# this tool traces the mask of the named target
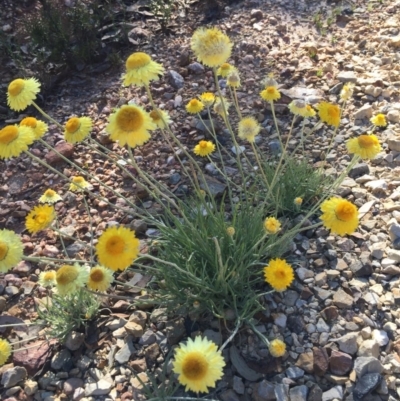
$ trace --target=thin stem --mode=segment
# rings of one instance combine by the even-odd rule
[[[23,256],[23,259],[28,261],[37,262],[48,261],[60,263],[84,263],[95,264],[95,262],[91,261],[78,260],[74,259],[57,259],[46,257],[37,257],[27,256]]]
[[[63,130],[64,130],[64,127],[57,121],[50,116],[45,112],[33,101],[32,100],[32,105],[46,118],[50,121],[57,125],[57,126]]]
[[[251,321],[247,321],[247,323],[251,326],[252,330],[256,333],[265,345],[269,348],[270,344],[268,340],[255,326]]]
[[[85,196],[83,196],[83,199],[88,217],[89,221],[90,240],[90,260],[93,261],[93,252],[94,248],[93,243],[93,228],[92,217],[90,211],[90,209]]]
[[[61,236],[63,236],[73,240],[76,242],[77,242],[86,247],[90,247],[91,249],[91,245],[89,245],[85,242],[79,239],[69,235],[61,231],[57,228],[55,227],[51,227],[52,230],[56,232]]]
[[[33,340],[38,338],[38,336],[34,336],[34,337],[29,338],[14,342],[10,342],[11,345],[14,345],[29,341]]]
[[[220,351],[222,351],[232,340],[234,338],[238,331],[241,325],[241,321],[239,318],[238,320],[234,330],[233,331],[228,338],[220,348]]]
[[[253,151],[255,155],[256,161],[258,165],[262,176],[266,185],[268,191],[268,195],[270,196],[274,195],[271,192],[271,188],[270,186],[267,178],[264,171],[264,168],[259,157],[258,151],[257,150],[253,142],[251,142],[251,144]]]
[[[272,101],[270,101],[271,109],[275,126],[276,132],[277,130],[278,140],[279,140],[282,151],[283,151],[283,143],[281,137],[280,131],[279,129],[277,120],[274,107],[274,102]]]
[[[68,255],[64,241],[62,236],[61,235],[59,236],[62,247],[66,257],[68,258]],[[59,227],[60,227],[59,222],[58,215],[56,214],[55,222],[57,230],[60,232]]]

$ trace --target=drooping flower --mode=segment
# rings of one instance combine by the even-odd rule
[[[387,123],[385,115],[381,113],[380,113],[375,116],[374,116],[370,119],[371,123],[375,126],[386,127],[387,125]]]
[[[195,114],[199,113],[204,109],[204,105],[200,100],[196,99],[192,99],[187,103],[186,108],[187,112],[191,114]]]
[[[276,291],[281,292],[286,290],[290,285],[294,279],[294,275],[293,268],[286,261],[282,259],[277,258],[270,261],[268,265],[264,267],[264,271],[265,281]]]
[[[223,105],[225,109],[227,115],[229,115],[229,111],[228,113],[229,108],[231,105],[232,104],[225,99],[226,98],[216,97],[216,99],[213,107],[214,111],[222,117],[224,118],[225,116],[224,117]]]
[[[61,196],[55,191],[51,189],[47,189],[44,193],[39,199],[39,202],[42,203],[46,203],[53,204],[61,200],[62,200]]]
[[[216,28],[203,28],[201,27],[196,30],[193,35],[191,41],[191,47],[196,56],[198,61],[210,67],[217,67],[225,63],[230,56],[231,55],[232,45],[228,36]]]
[[[0,366],[4,365],[10,356],[12,352],[12,348],[9,342],[8,341],[4,339],[0,339]]]
[[[235,228],[231,226],[229,227],[227,227],[226,231],[228,236],[233,237],[235,233]]]
[[[90,270],[88,284],[87,282],[87,286],[90,290],[104,292],[110,287],[110,285],[114,280],[113,275],[113,271],[100,265],[97,265]]]
[[[315,110],[312,107],[301,100],[293,100],[288,106],[290,110],[293,114],[298,115],[305,118],[314,117],[316,114]]]
[[[152,110],[149,114],[150,117],[152,121],[157,127],[161,129],[165,129],[168,125],[170,125],[172,121],[169,115],[166,111],[159,109],[155,110]]]
[[[178,379],[179,383],[185,386],[186,391],[190,390],[197,393],[201,392],[208,393],[210,388],[215,387],[216,381],[220,379],[223,375],[223,369],[225,362],[221,353],[213,342],[205,338],[203,339],[198,335],[194,341],[189,338],[186,345],[182,343],[175,353],[175,358],[173,364],[173,369],[174,373],[179,374]]]
[[[199,156],[204,157],[209,155],[213,152],[215,151],[215,143],[214,145],[211,141],[207,141],[203,140],[196,145],[194,149],[194,153]]]
[[[296,197],[294,200],[295,205],[299,206],[303,203],[303,199],[300,197]]]
[[[351,234],[357,229],[359,221],[357,207],[350,202],[344,199],[334,197],[324,201],[321,205],[321,210],[323,213],[320,217],[325,227],[331,230],[331,232],[340,235]]]
[[[327,102],[322,102],[317,105],[318,110],[318,114],[321,120],[326,123],[335,127],[338,127],[340,123],[341,114],[340,107],[337,105]]]
[[[271,341],[268,348],[270,353],[273,357],[280,357],[284,355],[286,351],[286,345],[282,340],[278,339],[275,339]]]
[[[209,92],[205,92],[199,96],[200,100],[204,105],[207,108],[211,107],[213,104],[215,100],[215,96],[213,93]]]
[[[239,124],[238,125],[238,135],[240,139],[246,140],[251,143],[255,142],[255,138],[259,133],[261,129],[261,125],[257,122],[255,118],[250,116],[251,117],[246,117],[240,120]]]
[[[145,53],[141,52],[136,52],[129,56],[126,62],[126,68],[127,72],[123,77],[123,82],[124,86],[128,86],[132,84],[140,87],[149,85],[150,82],[159,80],[159,76],[164,73],[164,67],[160,64],[152,60],[150,56]]]
[[[0,130],[0,158],[5,159],[19,156],[23,152],[27,150],[29,146],[34,142],[35,138],[35,134],[31,128],[26,126],[9,125]]]
[[[72,265],[64,265],[59,268],[56,273],[56,286],[58,294],[62,296],[71,294],[84,287],[88,281],[89,273],[87,268],[78,264]]]
[[[351,153],[357,155],[364,159],[374,159],[377,155],[382,149],[378,139],[374,134],[370,134],[368,135],[360,135],[359,137],[350,139],[347,141],[346,146],[350,154]]]
[[[31,233],[36,233],[49,227],[55,218],[55,214],[54,207],[50,205],[40,205],[33,208],[29,213],[26,218],[26,229]]]
[[[119,270],[124,270],[131,265],[138,256],[139,252],[139,241],[135,236],[135,232],[125,227],[111,227],[106,229],[100,237],[96,246],[96,251],[98,258],[100,264],[109,268],[114,271]]]
[[[41,272],[39,275],[39,277],[38,282],[40,286],[45,287],[54,287],[56,284],[56,271],[54,270],[47,270],[49,271]]]
[[[239,73],[236,68],[230,71],[227,77],[227,84],[232,87],[235,88],[239,88],[241,84],[240,79]]]
[[[5,273],[18,264],[22,260],[23,252],[23,244],[19,236],[11,230],[4,229],[0,231],[0,273]]]
[[[234,67],[230,64],[228,63],[224,63],[220,65],[220,66],[217,70],[217,75],[222,77],[225,78],[227,77],[230,72]]]
[[[353,95],[355,84],[353,83],[346,83],[343,87],[340,93],[340,98],[345,101],[348,101]]]
[[[275,234],[279,231],[281,227],[281,223],[274,217],[269,217],[265,219],[264,223],[264,227],[268,234]]]
[[[149,131],[157,128],[156,124],[154,124],[148,113],[141,107],[134,105],[124,105],[110,116],[109,123],[106,127],[106,131],[110,134],[110,138],[115,141],[117,141],[122,148],[126,144],[132,148],[142,145],[150,139]]]
[[[37,93],[39,93],[40,89],[40,84],[35,78],[23,79],[18,78],[14,80],[10,83],[8,87],[7,98],[7,103],[10,108],[16,111],[21,111],[28,107],[36,98]]]
[[[20,122],[20,126],[25,126],[29,127],[33,130],[35,137],[35,139],[38,139],[42,137],[46,133],[48,129],[48,125],[43,121],[37,119],[33,117],[26,117]]]
[[[66,142],[73,144],[81,141],[86,138],[89,134],[92,128],[92,122],[90,118],[85,116],[83,117],[73,117],[68,120],[65,125],[64,136]]]
[[[265,100],[265,101],[272,102],[277,100],[280,99],[281,95],[276,86],[266,86],[264,90],[260,92],[260,94],[261,98]]]
[[[90,188],[90,184],[84,179],[84,177],[79,176],[75,176],[71,178],[71,181],[73,182],[70,183],[69,190],[73,192],[78,192],[82,191],[86,188]]]

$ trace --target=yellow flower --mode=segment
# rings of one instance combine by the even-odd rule
[[[294,200],[295,205],[299,206],[303,203],[303,199],[300,197],[296,197]]]
[[[54,207],[50,205],[39,205],[32,209],[29,213],[26,218],[26,226],[27,230],[31,233],[36,233],[49,227],[55,218],[55,214]]]
[[[11,230],[4,229],[0,231],[0,273],[5,273],[18,264],[22,260],[23,252],[23,245],[20,237]]]
[[[106,266],[114,271],[119,270],[124,270],[131,265],[138,256],[139,252],[139,241],[135,236],[135,232],[125,227],[111,227],[106,229],[100,237],[96,246],[96,251],[98,258],[100,264]]]
[[[159,75],[162,75],[164,72],[164,67],[160,64],[152,60],[150,56],[145,53],[141,52],[136,52],[129,56],[126,62],[126,68],[127,72],[123,77],[123,82],[124,86],[128,86],[132,84],[139,86],[147,86],[151,81],[155,81],[159,80]]]
[[[281,227],[281,223],[276,218],[272,217],[269,217],[265,219],[264,223],[264,227],[268,234],[275,234],[279,231]]]
[[[200,100],[203,104],[204,106],[208,108],[212,106],[215,100],[215,96],[213,93],[209,92],[205,92],[199,96]]]
[[[385,115],[380,113],[370,119],[371,123],[376,126],[380,126],[383,127],[387,126],[387,123]]]
[[[172,121],[168,113],[163,110],[159,109],[150,112],[149,115],[152,121],[157,127],[161,129],[165,129],[168,125],[170,125]]]
[[[25,126],[29,127],[33,130],[35,137],[35,139],[38,139],[42,137],[46,133],[48,129],[48,125],[43,121],[37,119],[33,117],[26,117],[20,122],[20,126]]]
[[[110,134],[111,139],[118,142],[121,147],[125,146],[125,144],[133,148],[142,145],[150,139],[149,130],[154,130],[158,127],[153,122],[148,113],[141,107],[134,105],[124,105],[114,113],[110,117],[109,123],[106,127],[106,131]]]
[[[216,383],[223,375],[223,369],[225,362],[221,353],[213,342],[205,338],[203,339],[198,335],[194,341],[189,337],[186,345],[182,344],[175,352],[175,358],[173,364],[173,369],[174,373],[179,374],[178,379],[179,383],[185,386],[186,391],[190,390],[197,393],[201,392],[208,393],[209,391],[208,387],[214,388]]]
[[[235,228],[231,226],[229,227],[227,227],[226,232],[228,236],[233,237],[235,233]]]
[[[214,144],[210,141],[201,140],[196,146],[195,145],[194,152],[195,154],[202,157],[208,156],[210,154],[215,151],[215,144]]]
[[[38,282],[40,286],[45,287],[52,287],[56,285],[56,271],[54,270],[48,270],[50,271],[42,272],[40,273]]]
[[[113,271],[100,265],[97,265],[91,269],[89,275],[89,279],[87,285],[88,288],[94,291],[99,290],[97,291],[105,292],[110,286],[110,285],[114,280],[113,275]]]
[[[37,94],[40,90],[40,84],[35,78],[23,79],[14,79],[8,86],[7,99],[7,103],[10,108],[16,111],[21,111],[30,105],[31,105]]]
[[[204,109],[204,105],[200,100],[196,99],[191,99],[186,106],[186,109],[188,113],[195,114],[199,113]]]
[[[57,293],[62,296],[71,294],[84,287],[88,281],[89,275],[88,270],[86,267],[75,264],[73,265],[64,265],[59,268],[56,273],[56,283]]]
[[[286,345],[282,340],[278,339],[275,339],[271,341],[269,345],[269,350],[270,354],[274,357],[280,357],[284,355],[286,351]]]
[[[214,111],[222,117],[224,118],[225,116],[223,110],[223,104],[227,115],[229,115],[229,111],[228,113],[229,107],[232,105],[224,98],[222,98],[222,102],[220,97],[217,97],[213,107]]]
[[[19,156],[22,152],[27,150],[29,145],[33,143],[35,139],[35,135],[32,129],[26,126],[9,125],[0,130],[0,158],[6,159]]]
[[[227,84],[232,87],[236,88],[240,87],[241,83],[240,82],[240,77],[238,72],[236,69],[232,69],[230,73],[228,74],[227,79]]]
[[[364,159],[374,159],[378,153],[382,150],[378,139],[375,135],[371,134],[369,135],[360,135],[359,137],[350,139],[347,141],[346,145],[349,152],[350,153],[357,155]]]
[[[293,114],[301,116],[305,118],[314,117],[316,114],[315,110],[312,107],[301,100],[293,100],[288,106],[290,110]]]
[[[92,120],[88,117],[72,117],[67,121],[65,125],[64,136],[66,142],[73,144],[81,141],[86,138],[89,134],[92,128]]]
[[[1,339],[0,340],[0,366],[4,365],[10,356],[12,352],[12,349],[10,344],[7,340]]]
[[[42,203],[46,203],[53,204],[61,200],[62,200],[61,196],[51,189],[47,189],[44,193],[39,199],[39,202]]]
[[[355,84],[353,83],[346,83],[343,87],[340,93],[340,98],[345,101],[349,100],[352,96],[354,91]]]
[[[333,198],[326,200],[321,204],[321,210],[323,213],[320,218],[323,222],[323,225],[334,233],[340,235],[351,234],[357,229],[359,221],[357,207],[347,200],[339,198]]]
[[[337,105],[330,103],[326,102],[322,102],[317,105],[318,110],[318,114],[321,120],[326,123],[335,127],[338,127],[340,123],[341,113],[340,107]]]
[[[239,138],[246,140],[251,143],[255,142],[255,137],[260,133],[261,127],[254,117],[246,117],[241,120],[240,121],[238,125],[238,134]]]
[[[230,72],[234,67],[230,64],[228,63],[224,63],[218,68],[217,73],[217,75],[222,77],[225,78],[227,77]]]
[[[73,182],[70,183],[69,190],[73,192],[78,192],[83,191],[83,189],[90,187],[90,185],[83,177],[79,176],[75,176],[71,178],[71,181]]]
[[[276,86],[267,86],[264,90],[260,92],[260,96],[266,101],[272,102],[273,101],[280,99],[281,95]]]
[[[231,55],[232,45],[228,36],[216,28],[198,28],[194,33],[191,42],[191,47],[197,58],[200,62],[210,67],[217,67],[226,62]]]
[[[264,267],[264,271],[265,281],[276,291],[281,292],[286,290],[290,285],[294,279],[294,275],[293,268],[285,260],[277,258],[278,259],[271,260],[268,265]]]

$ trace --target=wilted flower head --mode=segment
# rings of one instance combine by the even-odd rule
[[[345,101],[348,101],[353,95],[355,84],[353,83],[346,83],[343,87],[340,93],[340,98]]]
[[[286,351],[286,345],[282,340],[278,339],[273,339],[275,340],[271,341],[268,348],[270,353],[273,357],[280,357],[284,355]]]
[[[231,226],[229,227],[227,227],[226,231],[228,235],[228,236],[233,237],[235,233],[235,228]]]
[[[171,124],[172,121],[168,113],[163,110],[159,109],[155,110],[152,110],[149,114],[151,118],[153,123],[159,128],[161,129],[165,129],[167,125]]]
[[[58,294],[62,296],[71,294],[84,287],[88,280],[89,275],[88,270],[85,266],[80,266],[78,263],[73,265],[64,265],[59,268],[56,273],[56,286]]]
[[[226,78],[230,72],[234,67],[230,64],[228,63],[224,63],[218,68],[217,73],[217,75],[220,76],[224,78]]]
[[[232,87],[236,88],[240,87],[240,78],[239,73],[236,68],[230,71],[227,77],[227,84]]]
[[[228,110],[231,104],[224,98],[222,98],[222,102],[220,97],[216,97],[216,100],[213,107],[214,111],[222,117],[224,118],[225,117],[223,109],[223,104],[225,108],[225,110],[227,115],[229,115],[229,114]]]
[[[215,100],[215,96],[213,93],[209,92],[205,92],[199,96],[200,100],[204,105],[204,106],[208,108],[212,106]]]
[[[242,119],[241,119],[238,125],[238,134],[239,138],[246,140],[251,143],[255,142],[255,137],[260,133],[261,127],[254,117],[246,117]]]
[[[113,271],[100,265],[97,265],[90,270],[89,277],[87,285],[88,288],[94,291],[98,291],[103,292],[107,290],[110,286],[114,279],[113,276]]]
[[[86,188],[90,187],[90,185],[84,178],[84,177],[79,176],[75,176],[71,178],[71,182],[72,181],[69,187],[69,190],[73,192],[78,192],[82,191]]]
[[[45,287],[52,287],[56,285],[56,271],[54,270],[50,270],[48,271],[42,272],[39,274],[39,278],[38,282],[40,286]]]
[[[296,99],[291,102],[288,107],[293,114],[301,116],[305,118],[312,117],[316,115],[316,113],[314,109],[303,101],[298,99]]]

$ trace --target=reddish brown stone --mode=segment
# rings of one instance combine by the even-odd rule
[[[329,361],[329,368],[332,373],[339,376],[343,376],[347,374],[351,369],[353,364],[352,357],[349,355],[340,351],[332,350],[332,352]]]
[[[324,319],[330,322],[337,319],[338,315],[338,310],[336,306],[331,305],[322,310],[321,314]]]
[[[65,157],[69,159],[73,156],[74,150],[74,146],[71,144],[64,142],[63,142],[56,145],[55,148],[56,151]],[[64,161],[63,160],[57,153],[52,150],[45,155],[45,160],[50,166],[55,165],[60,163]]]
[[[326,372],[328,370],[328,366],[329,358],[327,351],[325,348],[318,348],[314,347],[313,349],[314,361],[314,374],[319,376],[323,376]]]

